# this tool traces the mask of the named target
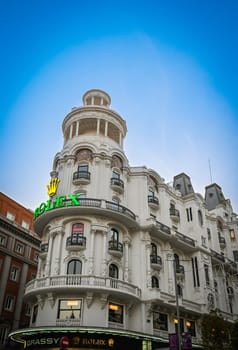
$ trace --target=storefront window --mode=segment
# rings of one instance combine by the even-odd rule
[[[58,311],[58,317],[56,318],[63,320],[76,319],[80,319],[81,311],[81,299],[70,299],[66,300],[59,300]]]
[[[158,312],[153,312],[153,328],[160,330],[168,331],[168,318],[167,314],[162,313]]]
[[[121,305],[115,304],[113,303],[109,303],[109,322],[122,323],[123,323],[123,306]]]

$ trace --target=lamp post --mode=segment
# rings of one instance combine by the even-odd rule
[[[177,317],[178,321],[177,328],[177,334],[178,350],[181,350],[181,337],[180,320],[179,303],[178,294],[177,283],[176,266],[176,261],[174,258],[173,263],[174,274],[175,292],[176,310]]]

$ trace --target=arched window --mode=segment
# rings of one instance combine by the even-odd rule
[[[111,230],[111,235],[110,240],[114,242],[114,243],[118,243],[119,239],[119,234],[117,230],[113,228]]]
[[[74,259],[70,261],[69,261],[67,269],[67,274],[81,274],[82,270],[82,264],[80,260]]]
[[[156,256],[157,256],[157,248],[156,244],[152,243],[151,244],[151,255]]]
[[[153,288],[159,288],[159,282],[157,277],[153,276],[152,277],[151,281],[152,287]]]
[[[174,257],[176,268],[179,267],[180,263],[179,257],[175,252]]]
[[[119,274],[118,271],[118,267],[114,264],[110,264],[109,267],[109,277],[111,277],[117,279],[118,279]]]
[[[178,283],[177,288],[177,292],[179,297],[182,297],[183,296],[183,292],[182,288]]]
[[[203,226],[203,218],[201,210],[198,210],[198,220],[200,225]]]
[[[83,234],[84,232],[84,224],[82,223],[76,223],[72,225],[72,229],[71,234],[76,234],[78,233]]]

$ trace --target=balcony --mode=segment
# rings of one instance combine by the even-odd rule
[[[180,214],[178,210],[173,207],[171,207],[170,210],[170,216],[171,220],[173,220],[175,222],[179,222],[180,220]]]
[[[56,206],[56,201],[51,200],[51,210],[46,210],[36,218],[35,223],[35,230],[39,235],[46,225],[53,219],[64,216],[73,215],[98,215],[103,216],[120,221],[121,223],[126,225],[130,228],[137,228],[138,224],[136,220],[136,215],[129,209],[125,207],[114,202],[107,201],[99,199],[91,198],[81,198],[79,195],[78,199],[78,203],[75,204],[70,198],[67,198],[62,201],[61,206]]]
[[[227,291],[228,295],[230,298],[234,297],[234,291],[233,287],[229,286],[228,288],[227,286]]]
[[[171,235],[171,231],[169,227],[166,225],[158,221],[156,221],[156,228],[162,232],[166,235]]]
[[[122,193],[124,192],[124,183],[121,179],[117,178],[111,178],[111,188],[115,191],[121,194]]]
[[[211,249],[210,249],[212,261],[214,260],[214,262],[220,262],[225,263],[225,257],[221,254],[220,254],[217,252]]]
[[[160,270],[162,266],[162,258],[159,256],[153,254],[151,255],[150,256],[150,260],[151,266],[153,269]]]
[[[224,237],[220,236],[219,237],[219,243],[221,248],[224,248],[226,246],[226,242]]]
[[[112,240],[108,242],[108,250],[111,255],[118,257],[122,257],[123,253],[123,244],[114,240]]]
[[[39,254],[41,258],[42,258],[46,257],[48,250],[48,243],[42,243],[40,246],[40,254]]]
[[[231,272],[232,273],[236,273],[237,275],[238,269],[238,263],[226,257],[225,264],[225,269]]]
[[[154,209],[158,209],[159,207],[159,201],[157,197],[156,196],[148,195],[148,204],[150,208]]]
[[[87,171],[78,171],[73,173],[73,184],[75,185],[86,184],[90,183],[91,173]]]
[[[81,234],[77,233],[78,234],[72,234],[71,236],[67,237],[66,244],[66,249],[70,251],[77,250],[81,250],[86,248],[86,237]]]
[[[61,275],[38,278],[29,282],[25,288],[25,296],[29,299],[34,298],[36,295],[48,293],[59,293],[64,294],[68,296],[70,290],[70,293],[81,293],[90,292],[102,294],[103,293],[108,293],[112,296],[118,297],[126,301],[130,300],[139,300],[141,296],[141,290],[136,286],[121,280],[108,277],[102,277],[90,275],[78,275]]]
[[[182,265],[176,265],[176,274],[182,276],[186,275],[185,274],[184,266]]]

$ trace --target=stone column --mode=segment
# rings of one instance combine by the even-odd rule
[[[73,138],[72,137],[73,128],[73,124],[71,124],[70,127],[69,139]]]
[[[151,287],[151,267],[150,262],[151,246],[151,242],[147,242],[149,243],[146,243],[146,270],[147,282],[147,286],[150,287]]]
[[[105,136],[108,136],[108,121],[105,121]]]
[[[172,253],[168,253],[167,255],[167,259],[168,265],[167,264],[168,270],[168,291],[170,294],[174,294],[175,289],[174,282],[174,275],[173,262],[174,258]]]
[[[46,277],[50,276],[51,268],[52,255],[53,243],[54,236],[53,233],[50,232],[49,234],[48,251],[46,261],[45,273]]]
[[[107,236],[108,232],[105,230],[101,233],[103,233],[103,250],[102,254],[103,258],[102,267],[102,276],[106,277],[107,275],[107,258],[106,260],[107,252]]]
[[[76,136],[80,135],[79,134],[79,121],[77,121],[76,126]]]
[[[90,246],[89,265],[89,269],[88,271],[89,275],[93,275],[94,273],[94,242],[96,230],[91,230],[91,235],[90,240],[91,238]]]
[[[100,119],[97,119],[97,131],[96,132],[98,136],[100,132]]]
[[[125,261],[124,270],[124,280],[125,282],[129,282],[129,245],[130,241],[129,238],[126,238],[124,242],[124,257]]]
[[[57,238],[57,250],[58,254],[56,258],[55,257],[54,273],[55,275],[59,275],[60,273],[60,263],[61,259],[62,245],[62,239],[64,234],[64,230],[63,229],[59,229],[56,231],[54,231],[54,233]],[[56,242],[53,244],[56,245]]]

